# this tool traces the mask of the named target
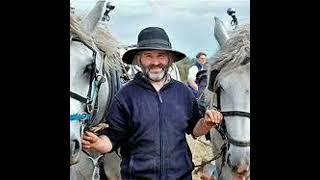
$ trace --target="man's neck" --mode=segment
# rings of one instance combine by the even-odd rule
[[[170,76],[168,75],[166,75],[162,80],[157,82],[150,80],[149,81],[151,84],[156,90],[157,91],[159,92],[162,87],[168,82],[169,79],[170,81]]]

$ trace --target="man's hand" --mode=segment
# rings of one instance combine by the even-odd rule
[[[93,133],[91,132],[86,131],[83,135],[82,145],[83,149],[88,150],[92,148],[95,149],[94,147],[97,146],[98,143],[97,142],[99,141],[99,137]]]
[[[206,110],[204,117],[204,121],[205,125],[209,126],[210,127],[211,127],[218,124],[222,122],[223,116],[219,111],[213,110]]]
[[[82,141],[82,148],[85,150],[94,149],[102,153],[106,153],[112,150],[112,145],[109,138],[108,137],[104,135],[98,136],[91,132],[86,131],[83,136]]]
[[[196,125],[193,130],[193,133],[194,137],[198,137],[202,135],[205,135],[211,128],[219,123],[221,123],[223,118],[222,114],[218,111],[214,110],[206,110],[203,118],[200,119]]]

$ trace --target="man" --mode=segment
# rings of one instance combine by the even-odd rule
[[[103,153],[110,152],[120,147],[120,152],[122,157],[121,168],[121,179],[191,179],[191,173],[194,167],[190,150],[186,140],[185,133],[191,134],[195,137],[206,134],[209,130],[222,120],[222,115],[216,111],[207,110],[204,119],[200,117],[197,103],[195,98],[185,85],[181,82],[172,79],[168,73],[168,69],[173,62],[177,62],[185,57],[185,54],[172,49],[170,41],[166,33],[162,28],[154,27],[150,27],[143,30],[139,33],[137,47],[126,52],[122,58],[125,63],[139,65],[143,71],[136,74],[134,79],[128,83],[115,95],[107,116],[107,120],[110,126],[106,129],[98,136],[89,132],[85,132],[82,142],[83,149],[89,149],[91,148]]]
[[[199,93],[199,85],[196,79],[196,76],[198,72],[204,70],[204,65],[206,62],[206,57],[207,55],[203,52],[199,52],[196,56],[196,63],[192,66],[189,68],[188,75],[188,83],[187,81],[188,86],[196,97],[198,97]]]

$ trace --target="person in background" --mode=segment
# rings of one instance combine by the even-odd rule
[[[191,91],[192,91],[196,98],[199,94],[199,82],[197,82],[196,76],[199,71],[204,70],[204,64],[206,63],[206,59],[207,55],[203,52],[199,52],[196,56],[196,63],[189,68],[188,73],[187,81],[187,85]]]

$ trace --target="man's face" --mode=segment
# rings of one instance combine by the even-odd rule
[[[157,82],[162,80],[167,72],[168,68],[169,58],[168,52],[167,51],[159,50],[147,50],[142,52],[140,62],[141,68],[144,73],[147,77],[153,81]]]
[[[197,57],[197,62],[201,64],[205,64],[206,62],[206,56],[205,55],[201,55],[198,59]]]

